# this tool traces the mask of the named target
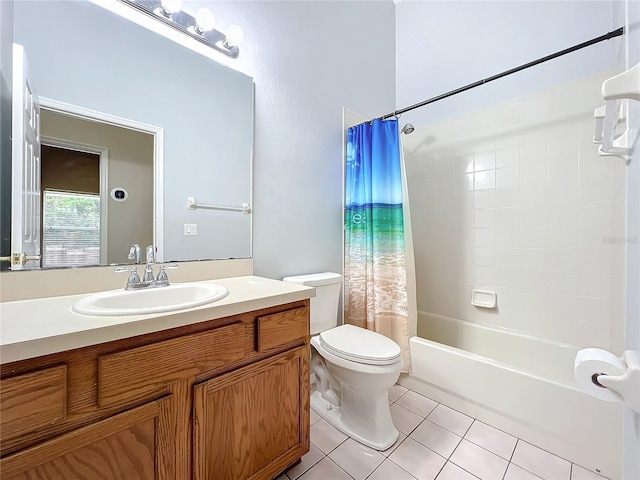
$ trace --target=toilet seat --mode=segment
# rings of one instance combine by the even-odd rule
[[[381,334],[362,328],[347,324],[336,327],[320,333],[319,338],[321,346],[328,352],[345,360],[368,365],[390,365],[398,362],[401,357],[401,349],[395,342]]]

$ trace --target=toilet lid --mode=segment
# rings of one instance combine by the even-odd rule
[[[372,365],[387,365],[395,363],[400,359],[401,353],[400,347],[392,340],[378,333],[362,328],[351,325],[342,325],[320,333],[319,337],[322,347],[332,354],[347,360]]]

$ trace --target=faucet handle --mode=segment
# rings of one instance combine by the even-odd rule
[[[140,283],[140,278],[136,267],[130,267],[132,268],[124,267],[117,267],[114,271],[117,273],[130,272],[125,289],[128,290],[132,290],[135,284]]]
[[[149,264],[155,263],[155,249],[154,245],[149,245],[148,247],[147,245],[146,256],[146,263]]]
[[[161,265],[155,281],[157,286],[168,286],[169,284],[169,280],[164,265]]]
[[[176,264],[169,264],[167,265],[160,265],[160,269],[158,273],[155,281],[157,286],[169,286],[169,281],[168,276],[165,269],[175,269],[180,266]]]
[[[143,282],[153,282],[154,278],[153,277],[153,271],[152,262],[148,262],[145,268],[143,275]]]

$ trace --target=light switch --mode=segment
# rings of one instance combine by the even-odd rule
[[[193,236],[197,235],[197,224],[184,224],[184,235],[187,236]]]

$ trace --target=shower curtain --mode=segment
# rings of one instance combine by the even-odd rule
[[[397,119],[383,121],[379,119],[348,128],[346,161],[345,192],[345,322],[373,330],[390,338],[400,345],[404,362],[403,371],[410,372],[410,359],[408,325],[407,274],[405,250],[401,153],[400,136]]]

